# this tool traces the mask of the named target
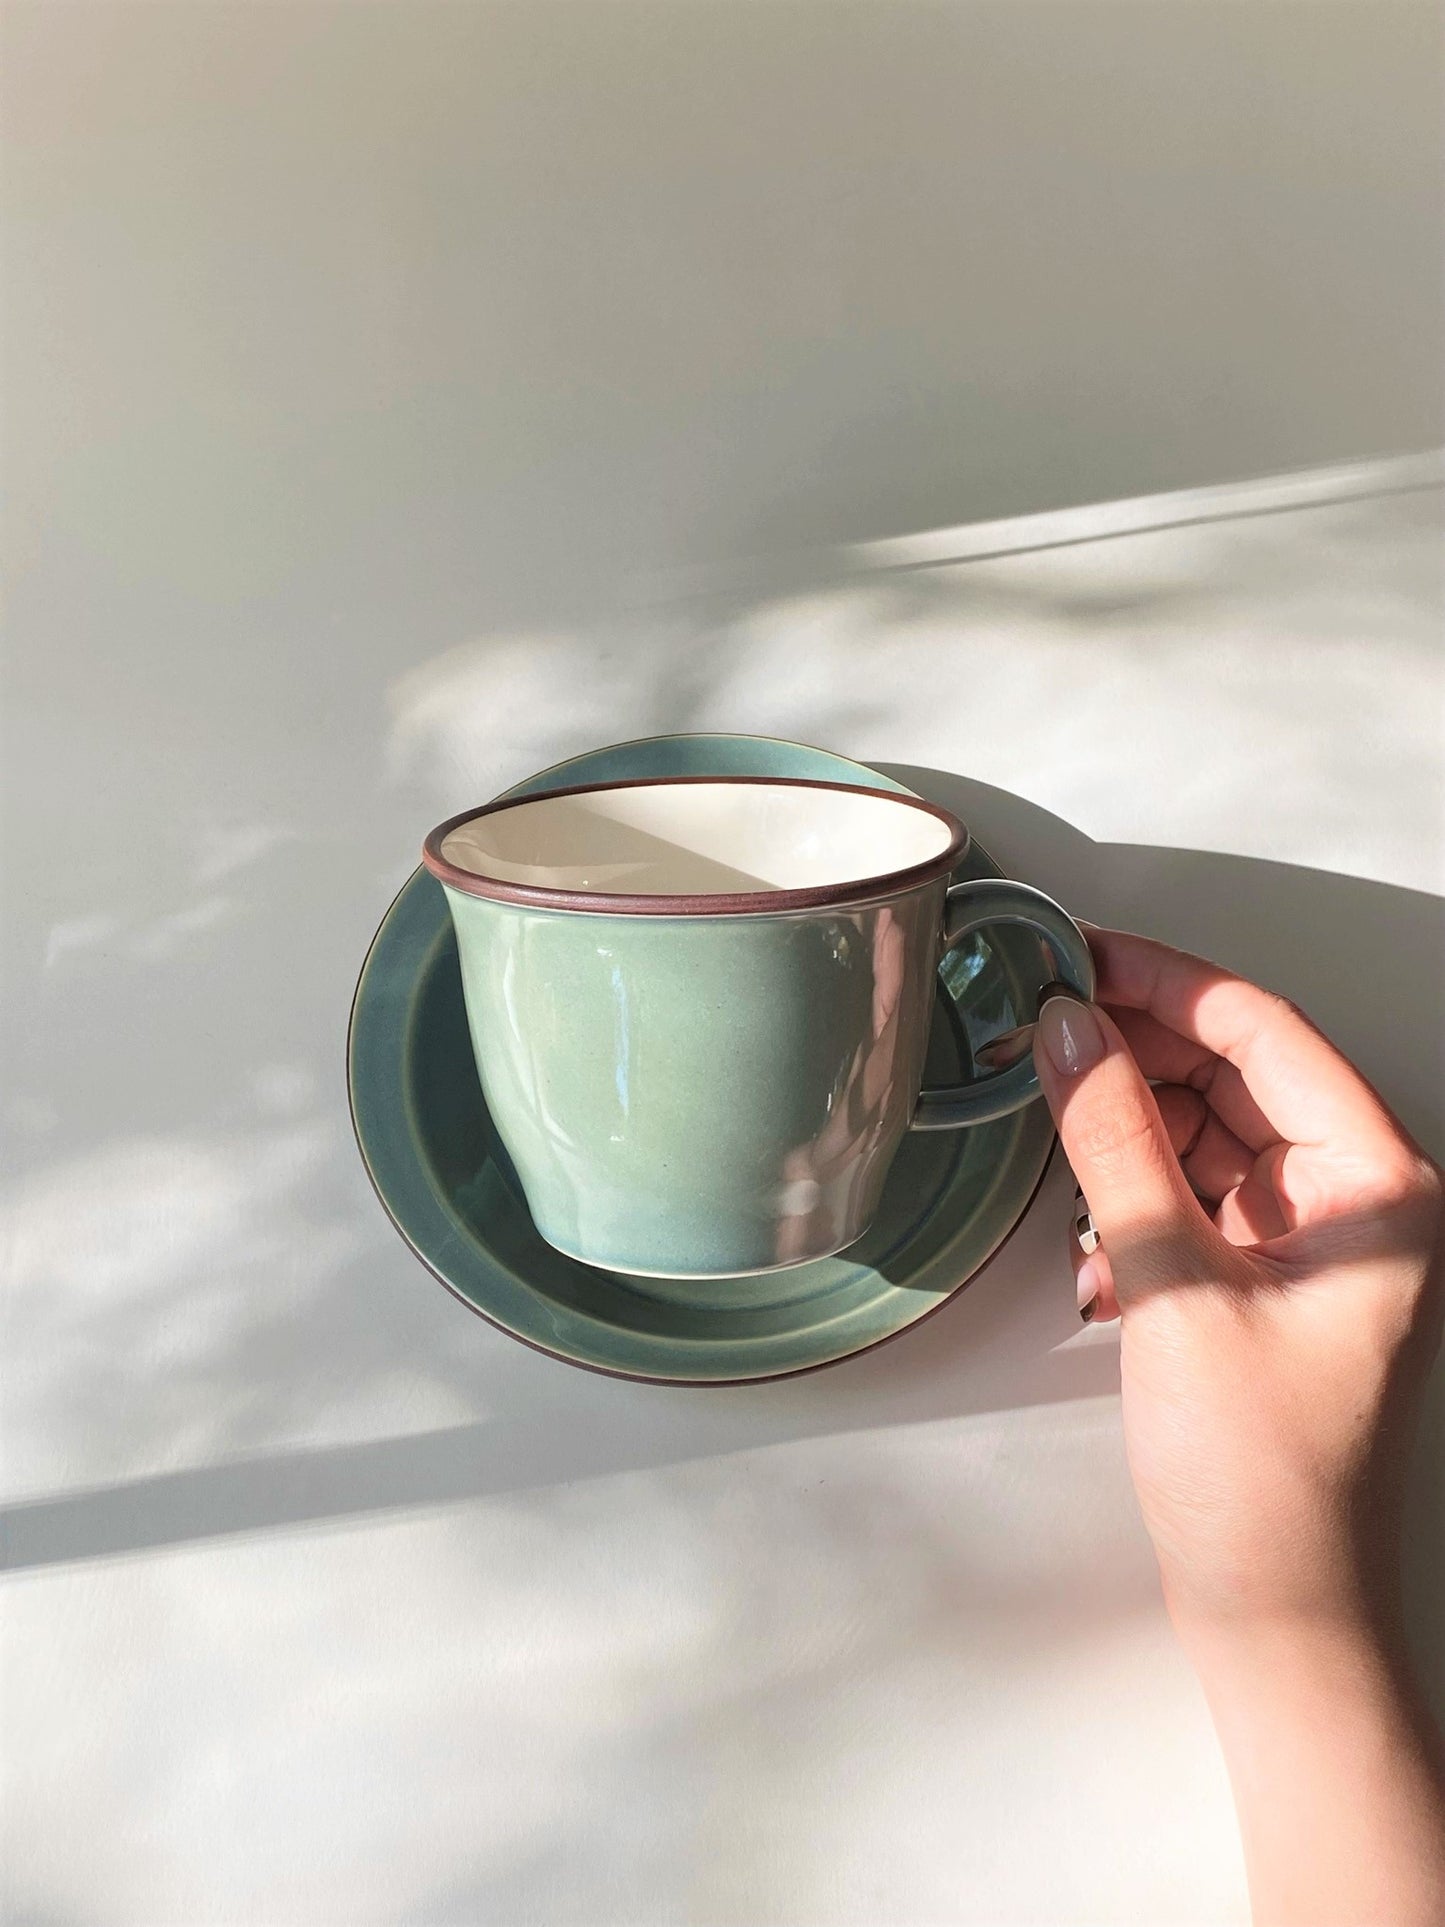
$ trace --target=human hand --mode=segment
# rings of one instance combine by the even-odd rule
[[[1434,1927],[1445,1915],[1445,1777],[1437,1732],[1409,1673],[1400,1622],[1400,1534],[1408,1456],[1424,1380],[1440,1339],[1445,1281],[1441,1174],[1363,1078],[1294,1007],[1206,962],[1137,937],[1090,929],[1101,1008],[1058,993],[1042,1005],[1033,1051],[1041,1083],[1101,1242],[1074,1257],[1083,1316],[1120,1319],[1123,1414],[1129,1463],[1173,1618],[1209,1697],[1234,1784],[1257,1922]]]
[[[1081,1306],[1101,1319],[1120,1316],[1124,1418],[1130,1465],[1172,1609],[1192,1614],[1333,1612],[1380,1608],[1394,1553],[1417,1399],[1441,1333],[1442,1176],[1367,1082],[1294,1007],[1213,965],[1135,936],[1090,930],[1103,1012],[1061,995],[1045,1002],[1035,1054],[1043,1087],[1102,1244],[1076,1260]]]

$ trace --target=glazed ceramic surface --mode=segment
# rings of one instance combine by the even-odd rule
[[[1046,1111],[1038,1104],[961,1133],[908,1133],[889,1171],[871,1230],[844,1255],[717,1286],[699,1281],[685,1299],[666,1300],[624,1275],[572,1261],[539,1235],[479,1089],[470,1051],[453,928],[440,885],[419,869],[392,904],[363,967],[353,1011],[348,1064],[353,1116],[364,1161],[386,1209],[414,1251],[459,1298],[513,1335],[572,1363],[624,1375],[690,1383],[717,1383],[781,1375],[837,1361],[901,1332],[946,1301],[994,1252],[1026,1209],[1045,1167],[1054,1138]],[[979,933],[949,954],[943,969],[954,995],[936,997],[924,1071],[931,1082],[968,1084],[974,1074],[963,1022],[976,1045],[1033,1018],[1036,987],[1054,971],[1035,937],[1003,926]],[[750,773],[808,776],[902,790],[888,778],[809,747],[743,737],[683,737],[616,746],[531,778],[531,791],[631,776]],[[1000,873],[975,843],[961,871],[983,881]]]
[[[969,837],[958,819],[910,795],[804,781],[743,777],[582,786],[496,803],[440,826],[426,839],[425,864],[443,882],[457,935],[464,996],[484,1097],[543,1237],[582,1262],[653,1279],[658,1295],[688,1295],[691,1281],[766,1271],[826,1257],[861,1238],[873,1217],[889,1165],[917,1105],[944,933],[945,890]],[[1068,953],[1087,967],[1087,945],[1067,926]],[[1032,904],[1020,895],[1008,907],[1026,919]],[[992,892],[1005,903],[1018,886],[998,882]]]
[[[876,1207],[888,1164],[908,1126],[923,1074],[946,886],[942,881],[898,898],[806,915],[655,919],[538,912],[449,892],[474,1050],[489,1111],[519,1173],[537,1228],[558,1249],[591,1263],[654,1277],[662,1293],[676,1280],[762,1270],[826,1256],[862,1235]]]

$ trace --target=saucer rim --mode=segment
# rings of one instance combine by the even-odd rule
[[[495,1331],[543,1357],[579,1370],[618,1381],[702,1392],[773,1383],[809,1376],[863,1357],[912,1334],[952,1304],[996,1262],[1026,1221],[1051,1169],[1060,1143],[1055,1131],[1037,1179],[1012,1224],[991,1253],[933,1305],[908,1322],[860,1346],[804,1365],[731,1377],[679,1377],[606,1366],[545,1345],[501,1322],[458,1288],[416,1244],[383,1195],[361,1140],[348,1076],[348,1110],[363,1169],[377,1201],[405,1246],[427,1271],[459,1304]],[[394,904],[420,871],[419,865],[393,900]],[[351,1023],[349,1018],[347,1036],[349,1062]]]

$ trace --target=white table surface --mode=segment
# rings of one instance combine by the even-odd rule
[[[576,1373],[504,1339],[434,1284],[384,1221],[353,1150],[342,1072],[348,1002],[365,946],[431,822],[576,749],[665,729],[762,730],[937,772],[995,854],[1079,912],[1198,947],[1299,998],[1442,1152],[1440,497],[1397,452],[1439,440],[1433,9],[1071,6],[571,6],[11,7],[7,9],[7,647],[3,1490],[13,1516],[4,1594],[0,1912],[9,1927],[879,1927],[1243,1923],[1246,1903],[1228,1792],[1200,1696],[1167,1627],[1122,1457],[1114,1332],[1079,1328],[1063,1241],[1073,1193],[1061,1160],[1001,1259],[917,1334],[812,1378],[706,1394]],[[1437,1390],[1410,1550],[1418,1621],[1441,1702],[1445,1417]],[[1064,524],[1029,512],[1130,497]],[[1203,486],[1308,467],[1263,491]]]
[[[1439,652],[1432,553],[1439,496],[1409,492],[885,578],[863,575],[749,606],[691,605],[599,637],[483,641],[349,688],[344,725],[318,727],[302,760],[284,730],[228,763],[194,739],[107,795],[84,708],[42,747],[76,786],[63,825],[72,867],[16,906],[43,985],[7,1104],[29,1168],[11,1189],[7,1486],[24,1499],[6,1615],[11,1917],[18,1921],[1222,1922],[1246,1917],[1230,1801],[1198,1691],[1170,1636],[1121,1454],[1115,1333],[1079,1330],[1063,1247],[1071,1184],[1059,1159],[1022,1230],[975,1286],[913,1336],[810,1379],[714,1393],[636,1386],[574,1372],[507,1341],[443,1293],[399,1244],[367,1189],[348,1130],[340,1058],[350,987],[368,936],[431,819],[577,744],[628,735],[691,622],[717,669],[680,722],[811,736],[859,755],[959,772],[954,794],[997,855],[1084,913],[1194,945],[1302,998],[1439,1151]],[[1440,1579],[1438,1418],[1433,1529],[1414,1544],[1421,1593]]]

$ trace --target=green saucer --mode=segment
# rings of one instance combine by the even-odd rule
[[[916,1132],[905,1140],[890,1173],[879,1215],[865,1238],[840,1256],[737,1282],[737,1297],[724,1305],[668,1303],[647,1294],[644,1281],[588,1267],[556,1252],[538,1235],[484,1103],[470,1051],[453,930],[440,884],[419,867],[388,909],[364,962],[352,1007],[347,1053],[351,1114],[362,1158],[382,1204],[414,1254],[463,1302],[509,1334],[568,1363],[627,1377],[694,1384],[736,1382],[790,1374],[830,1364],[891,1338],[936,1310],[980,1269],[1022,1218],[1041,1180],[1055,1139],[1047,1110],[1040,1101],[1007,1118],[955,1132]],[[509,794],[528,794],[568,784],[663,775],[760,774],[853,782],[903,791],[903,786],[858,763],[809,747],[755,736],[657,737],[590,753],[532,777]],[[935,1083],[967,1081],[973,1047],[1034,1017],[1035,992],[1047,973],[1038,940],[1003,927],[951,956],[936,1010],[926,1077]],[[1001,876],[1000,869],[975,841],[959,876]]]

